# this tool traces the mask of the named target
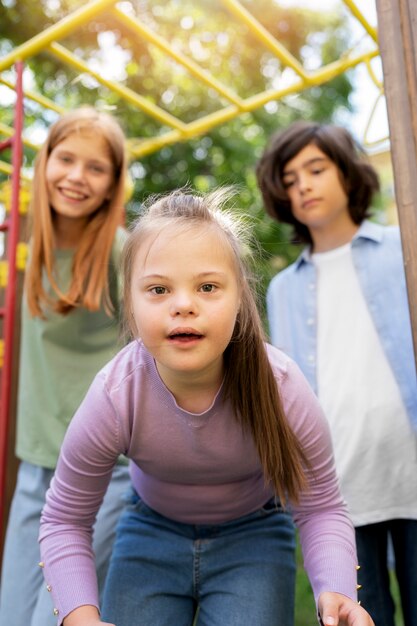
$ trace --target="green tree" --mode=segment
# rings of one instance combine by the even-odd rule
[[[169,146],[131,163],[134,191],[128,212],[129,218],[139,211],[143,197],[187,185],[205,190],[224,184],[236,185],[237,190],[236,207],[251,216],[260,246],[259,272],[261,297],[271,275],[296,257],[298,248],[288,243],[288,229],[275,223],[265,215],[256,183],[255,172],[256,163],[271,133],[300,117],[329,122],[341,108],[349,107],[349,97],[352,87],[348,76],[342,75],[330,82],[268,105],[215,128],[206,135]],[[132,0],[123,4],[146,25],[170,42],[175,49],[190,57],[243,99],[268,89],[276,89],[289,79],[291,73],[253,34],[246,25],[231,14],[220,0]],[[92,23],[78,29],[61,43],[87,62],[93,62],[105,76],[111,70],[115,79],[186,123],[216,111],[227,103],[211,88],[199,81],[155,47],[132,35],[112,14],[104,13]],[[282,43],[301,64],[312,67],[337,59],[348,46],[349,30],[341,14],[281,8],[270,0],[245,0],[242,4]],[[65,108],[72,108],[85,101],[115,112],[123,124],[128,137],[147,138],[160,135],[169,130],[87,76],[81,76],[46,52],[28,60],[27,69],[37,90]],[[84,3],[79,0],[8,0],[0,5],[0,51],[5,52],[38,33]],[[31,130],[48,126],[56,115],[27,100],[26,107],[26,128]],[[109,49],[124,55],[124,62],[118,69],[106,67]],[[0,121],[10,122],[11,110],[0,113]],[[26,150],[25,163],[29,166],[34,156],[33,151]]]

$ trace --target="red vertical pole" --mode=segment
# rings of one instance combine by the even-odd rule
[[[20,60],[16,65],[16,102],[14,126],[14,133],[12,143],[12,168],[11,185],[12,189],[10,214],[8,222],[7,259],[8,267],[8,279],[5,296],[5,302],[3,326],[4,332],[4,358],[1,376],[0,434],[0,524],[2,524],[5,500],[4,496],[6,483],[8,436],[9,426],[9,416],[11,400],[12,374],[13,343],[15,319],[17,275],[16,260],[16,253],[19,237],[19,206],[20,184],[20,170],[22,162],[23,146],[22,138],[23,124],[23,64]]]

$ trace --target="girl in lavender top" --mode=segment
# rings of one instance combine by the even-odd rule
[[[133,340],[99,372],[70,424],[43,512],[40,537],[45,578],[54,600],[58,623],[67,626],[97,626],[104,623],[119,626],[192,626],[194,619],[198,626],[291,626],[294,621],[294,520],[299,529],[305,564],[316,598],[319,620],[326,626],[373,626],[372,620],[356,601],[356,553],[353,529],[339,491],[328,428],[315,396],[295,363],[276,348],[265,344],[261,324],[249,283],[249,245],[242,224],[223,209],[228,192],[219,190],[205,197],[178,191],[154,202],[134,227],[124,249],[124,307]],[[132,489],[121,515],[101,608],[99,604],[91,543],[91,528],[110,479],[112,469],[121,453],[131,458]]]

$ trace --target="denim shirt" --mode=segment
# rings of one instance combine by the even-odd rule
[[[352,255],[354,264],[364,296],[383,348],[396,380],[407,412],[413,427],[417,432],[417,379],[400,236],[398,226],[383,226],[364,220],[352,241]],[[299,365],[310,384],[317,394],[317,280],[316,269],[312,262],[310,248],[305,248],[297,261],[274,277],[269,286],[267,294],[267,309],[271,343],[290,355]]]

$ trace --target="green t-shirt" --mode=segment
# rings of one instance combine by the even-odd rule
[[[74,309],[66,316],[48,311],[45,319],[30,316],[25,298],[23,298],[20,354],[16,452],[17,457],[30,463],[51,469],[55,468],[61,445],[68,425],[96,374],[103,365],[111,359],[121,346],[118,316],[120,296],[119,259],[126,236],[126,231],[120,227],[116,233],[109,265],[110,295],[117,314],[112,318],[107,315],[103,307],[93,313],[83,308]],[[56,250],[56,278],[61,289],[66,290],[70,283],[73,255],[73,250]]]

